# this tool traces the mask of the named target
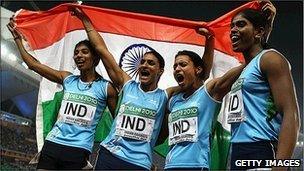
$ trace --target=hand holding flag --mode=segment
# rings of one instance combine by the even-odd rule
[[[209,28],[205,27],[207,28],[202,27],[198,29],[197,32],[197,33],[202,35],[206,37],[206,39],[209,39],[214,37],[215,36],[213,31]]]
[[[16,24],[12,16],[10,19],[10,21],[7,25],[8,30],[10,31],[13,36],[14,40],[17,39],[23,38],[22,37],[22,36],[20,32],[18,32],[18,30],[16,28]]]

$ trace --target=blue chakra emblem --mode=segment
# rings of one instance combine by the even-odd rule
[[[135,80],[138,80],[138,68],[140,64],[141,60],[146,52],[154,50],[154,49],[144,44],[133,44],[125,49],[121,55],[119,62],[119,66],[131,77]]]

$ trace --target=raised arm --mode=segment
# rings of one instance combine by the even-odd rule
[[[109,76],[113,82],[115,87],[116,87],[120,90],[124,84],[126,82],[132,78],[126,73],[122,70],[116,62],[113,56],[109,51],[103,39],[100,35],[94,28],[89,18],[82,10],[78,8],[74,8],[73,11],[77,17],[81,20],[87,33],[89,39],[92,45],[100,56],[103,63],[109,75]]]
[[[262,11],[267,17],[267,21],[268,21],[265,29],[265,33],[264,38],[265,36],[265,42],[269,41],[268,40],[273,27],[273,23],[276,15],[276,9],[273,4],[272,4],[270,0],[259,0],[259,2],[262,6],[261,11],[262,9]]]
[[[197,32],[202,35],[205,36],[206,41],[205,44],[205,48],[204,53],[202,58],[203,60],[203,70],[204,74],[203,79],[206,80],[207,80],[210,74],[210,72],[212,68],[214,55],[214,35],[212,31],[206,28],[199,28]]]
[[[247,65],[243,64],[239,66],[231,69],[222,76],[223,77],[216,78],[207,83],[207,89],[210,95],[216,100],[221,101],[224,96],[229,92],[233,83],[237,80],[245,66]]]
[[[264,55],[261,59],[261,70],[266,76],[270,86],[271,92],[273,96],[276,107],[279,112],[283,114],[283,119],[282,124],[280,130],[278,146],[276,157],[278,159],[290,159],[293,153],[297,139],[300,126],[299,112],[298,106],[296,98],[294,86],[291,74],[287,60],[280,54],[276,52],[272,51],[264,54]]]
[[[207,80],[210,74],[211,69],[212,69],[214,54],[214,35],[212,31],[207,29],[208,28],[199,28],[196,32],[204,36],[206,40],[204,53],[202,58],[203,60],[203,71],[204,75],[202,79]],[[168,96],[169,99],[173,94],[180,92],[180,87],[178,86],[174,86],[176,87],[170,87],[166,89]]]
[[[61,84],[63,83],[64,78],[71,74],[70,72],[64,71],[59,71],[51,68],[41,63],[26,51],[22,43],[22,35],[16,29],[15,24],[12,19],[11,19],[10,23],[7,26],[9,30],[12,34],[14,38],[14,40],[17,46],[23,60],[31,70],[32,70],[51,81],[54,82]]]

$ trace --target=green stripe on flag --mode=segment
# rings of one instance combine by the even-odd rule
[[[108,108],[106,108],[97,126],[95,136],[95,142],[100,142],[106,138],[109,133],[111,129],[111,126],[113,122],[113,119],[110,112]]]
[[[223,128],[221,123],[220,122],[216,122],[216,123],[214,126],[214,133],[211,145],[211,170],[226,170],[227,164],[227,160],[229,152],[230,142],[230,132],[229,132]]]
[[[164,143],[154,147],[154,152],[155,152],[161,156],[164,157],[166,157],[167,153],[168,155],[169,149],[168,142],[168,138],[167,138]]]
[[[221,105],[218,105],[217,109],[216,109],[214,114],[214,118],[212,122],[212,128],[211,147],[211,153],[210,151],[211,157],[211,162],[210,169],[213,170],[226,170],[227,166],[227,162],[229,150],[230,140],[230,132],[229,132],[222,127],[222,123],[218,122],[217,120],[220,113],[221,107]]]
[[[54,96],[53,100],[48,101],[44,102],[42,102],[43,118],[43,138],[45,139],[48,133],[49,133],[57,119],[58,112],[60,108],[62,99],[63,99],[63,91],[59,91],[61,92],[56,92]]]

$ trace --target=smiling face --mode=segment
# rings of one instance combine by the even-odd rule
[[[191,90],[194,85],[195,85],[195,81],[199,80],[199,75],[198,73],[202,72],[202,69],[200,67],[196,67],[191,59],[188,55],[179,55],[175,58],[175,62],[173,68],[174,70],[173,75],[174,73],[174,77],[178,84],[181,88],[181,91],[187,91]]]
[[[82,44],[81,44],[75,47],[74,54],[73,58],[75,63],[77,67],[80,71],[90,70],[91,69],[95,66],[94,63],[94,57],[91,51],[86,45]]]
[[[141,85],[146,86],[153,85],[157,85],[159,79],[163,72],[163,68],[161,68],[158,60],[153,54],[149,53],[148,53],[144,55],[139,66],[139,80],[141,84]]]

